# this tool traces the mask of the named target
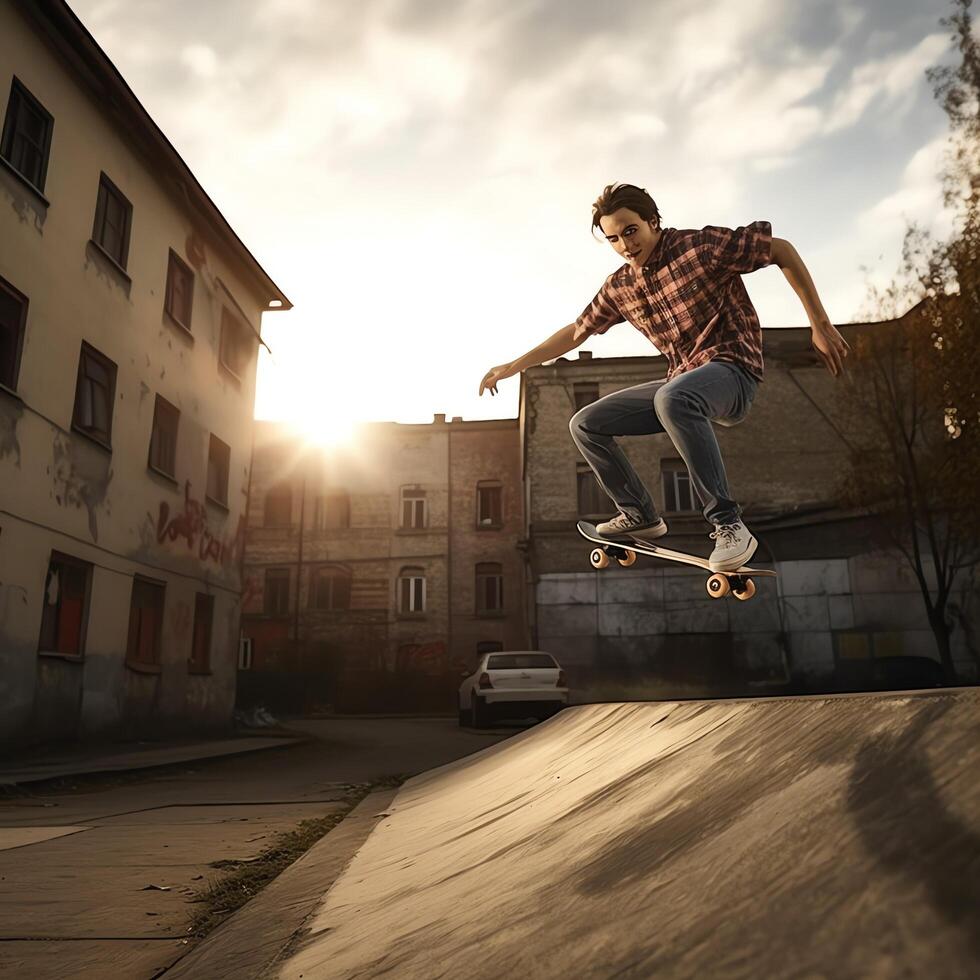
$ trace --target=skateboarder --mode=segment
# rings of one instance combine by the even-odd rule
[[[758,543],[741,519],[741,510],[730,492],[712,421],[727,427],[744,420],[763,375],[761,326],[740,276],[772,264],[779,266],[804,306],[811,325],[813,346],[835,378],[842,370],[849,346],[828,318],[800,256],[787,240],[772,237],[770,222],[760,220],[736,229],[710,225],[698,230],[662,228],[659,209],[647,191],[629,183],[608,185],[593,205],[592,224],[626,262],[606,279],[596,296],[576,320],[515,361],[492,368],[481,381],[480,390],[495,393],[498,382],[530,367],[559,357],[618,323],[628,320],[668,358],[667,378],[612,393],[579,410],[570,420],[571,436],[620,513],[596,527],[609,540],[655,540],[668,532],[649,493],[615,441],[615,437],[667,432],[687,467],[701,501],[705,519],[714,526],[709,564],[713,571],[733,571],[750,560]]]

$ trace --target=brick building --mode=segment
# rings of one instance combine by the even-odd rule
[[[572,443],[567,422],[579,407],[607,393],[665,375],[663,357],[591,358],[587,352],[526,371],[521,384],[522,475],[526,500],[529,628],[534,645],[559,655],[577,699],[636,695],[665,696],[750,693],[863,687],[875,683],[883,658],[914,655],[938,659],[919,588],[906,562],[875,551],[866,519],[835,506],[836,489],[848,457],[836,382],[810,348],[808,329],[764,330],[766,374],[748,418],[738,426],[717,429],[731,485],[749,524],[762,540],[756,562],[775,560],[779,578],[757,580],[758,595],[748,602],[708,597],[700,570],[644,558],[631,568],[591,569],[588,546],[573,529],[577,518],[607,517],[615,510]],[[625,438],[619,441],[670,524],[670,547],[705,556],[710,551],[708,530],[684,468],[667,436]],[[976,671],[965,630],[957,631],[955,655],[963,678]],[[977,599],[963,588],[953,606],[963,612]],[[840,327],[849,342],[873,324]]]
[[[518,547],[523,528],[518,427],[516,419],[466,422],[436,414],[433,424],[376,423],[364,426],[350,446],[328,450],[305,447],[285,427],[257,421],[246,538],[246,592],[239,702],[289,709],[334,706],[340,709],[450,709],[460,673],[483,650],[526,646],[524,565]]]
[[[104,734],[154,734],[229,727],[234,705],[241,591],[240,566],[261,314],[290,304],[242,243],[83,25],[61,0],[0,3],[0,78],[3,124],[0,146],[0,704],[0,744]]]

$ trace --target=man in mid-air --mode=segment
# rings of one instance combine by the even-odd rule
[[[581,409],[569,420],[572,437],[619,513],[596,527],[600,535],[614,541],[653,541],[669,530],[646,489],[614,437],[667,433],[687,467],[715,543],[708,562],[712,571],[733,571],[750,560],[757,547],[756,539],[741,520],[741,510],[730,491],[712,422],[728,427],[745,419],[763,374],[761,325],[740,276],[772,264],[778,265],[801,300],[811,324],[813,346],[835,378],[841,373],[849,347],[825,312],[809,274],[795,248],[788,241],[772,237],[770,222],[760,220],[736,229],[710,225],[698,230],[662,228],[658,206],[646,190],[630,184],[608,185],[593,205],[592,234],[598,229],[626,263],[610,275],[579,318],[515,361],[490,369],[479,386],[495,395],[497,383],[530,367],[562,356],[615,324],[628,320],[668,359],[667,377],[611,393]]]

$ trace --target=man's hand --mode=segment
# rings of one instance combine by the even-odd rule
[[[481,382],[479,391],[479,395],[482,396],[484,390],[489,390],[492,396],[496,394],[496,387],[499,382],[515,374],[510,363],[491,368],[484,377]]]
[[[830,320],[813,322],[812,329],[812,345],[833,375],[837,377],[844,369],[844,359],[850,349],[847,343]]]

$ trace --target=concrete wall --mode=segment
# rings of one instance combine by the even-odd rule
[[[190,212],[177,193],[154,176],[162,169],[135,149],[128,132],[119,126],[11,3],[0,6],[0,88],[4,109],[12,75],[16,75],[55,119],[43,199],[5,166],[0,166],[0,275],[28,298],[29,305],[17,391],[0,391],[0,697],[0,738],[27,739],[121,730],[147,732],[228,725],[233,707],[238,629],[241,555],[249,460],[257,342],[239,382],[217,365],[221,310],[236,303],[256,331],[264,299],[238,277],[240,263],[224,253],[201,216]],[[38,656],[42,592],[52,549],[93,564],[84,658]],[[110,451],[71,427],[81,341],[85,340],[118,366]],[[166,583],[161,662],[155,671],[138,670],[124,664],[132,583],[135,573]],[[103,170],[133,204],[133,220],[125,276],[89,242]],[[149,470],[146,461],[157,392],[181,410],[175,482]],[[162,309],[171,247],[194,269],[195,284],[190,334],[171,322]],[[188,674],[194,598],[198,591],[215,596],[210,675]],[[209,433],[232,447],[227,508],[204,502]]]

